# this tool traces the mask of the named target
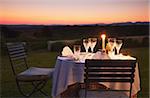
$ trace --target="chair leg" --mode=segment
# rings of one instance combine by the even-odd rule
[[[29,97],[34,93],[39,91],[46,96],[49,96],[41,90],[45,85],[47,81],[41,81],[35,85],[34,83],[34,85],[32,84],[34,88],[33,89],[30,93],[26,94],[22,91],[20,86],[19,81],[16,80],[17,86],[19,91],[23,96],[28,97]]]
[[[46,96],[48,96],[47,92],[46,94],[42,89],[39,89],[39,92]],[[32,82],[32,84],[35,88],[37,86]],[[41,88],[43,88],[45,85],[47,81],[45,83]]]
[[[85,98],[87,97],[87,91],[88,87],[87,89],[87,84],[85,82]]]
[[[42,90],[39,90],[43,95],[47,96],[49,95]]]
[[[129,98],[131,98],[132,88],[132,83],[130,83],[130,91]]]
[[[19,82],[16,80],[17,87],[19,91],[21,94],[22,95],[25,97],[30,97],[30,94],[25,94],[21,89]]]
[[[85,87],[85,98],[87,97],[87,91]]]

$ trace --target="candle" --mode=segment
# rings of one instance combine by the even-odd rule
[[[105,50],[105,41],[106,35],[104,34],[101,35],[102,41],[102,50]]]

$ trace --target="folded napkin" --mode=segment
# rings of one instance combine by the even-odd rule
[[[67,46],[65,46],[62,51],[62,56],[73,57],[74,54],[73,53],[71,49]]]
[[[126,56],[121,54],[117,55],[108,54],[111,59],[115,59],[126,60],[136,60],[136,58],[129,56],[130,55]]]

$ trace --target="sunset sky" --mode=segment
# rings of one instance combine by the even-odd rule
[[[148,16],[148,0],[0,0],[0,24],[81,24],[102,23],[106,23],[123,22],[127,22],[132,21],[130,22],[143,21],[149,21]]]

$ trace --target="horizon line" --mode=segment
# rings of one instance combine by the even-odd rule
[[[24,23],[20,24],[16,24],[10,23],[11,24],[5,23],[7,24],[1,24],[0,22],[0,25],[97,25],[95,24],[99,25],[97,24],[102,25],[107,25],[111,24],[124,23],[144,23],[145,22],[150,23],[150,21],[137,21],[131,22],[133,21],[128,21],[126,22],[119,22],[105,23],[87,23],[83,24],[85,23],[81,24],[68,24],[70,23],[66,24],[60,24],[62,23],[58,24],[22,24]]]

